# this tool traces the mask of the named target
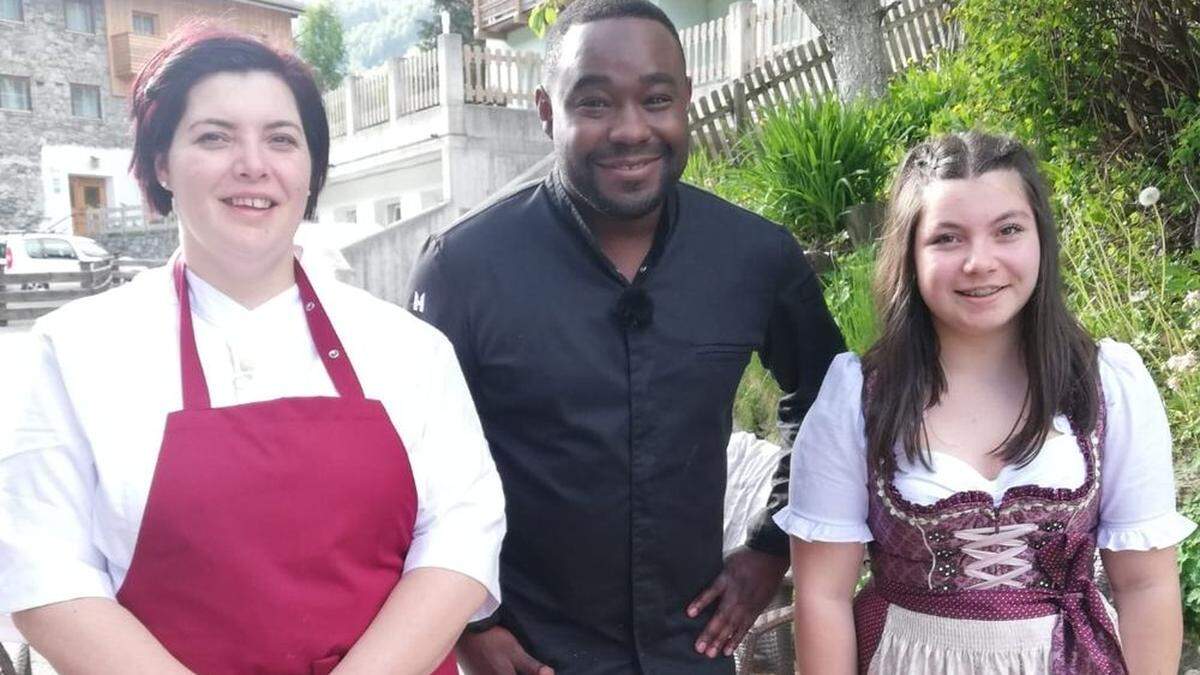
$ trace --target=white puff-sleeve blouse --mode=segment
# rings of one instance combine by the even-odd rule
[[[1099,344],[1099,370],[1105,396],[1106,424],[1101,473],[1101,505],[1097,547],[1110,550],[1148,550],[1176,545],[1197,527],[1176,510],[1171,438],[1165,411],[1157,388],[1138,354],[1127,344],[1103,339]],[[803,422],[794,444],[788,505],[777,513],[774,520],[788,533],[806,541],[869,543],[873,538],[867,524],[868,500],[865,423],[861,405],[863,378],[859,357],[843,352],[832,363],[817,398]],[[926,506],[957,492],[977,490],[989,493],[998,504],[1008,488],[1020,485],[1078,488],[1085,480],[1085,463],[1065,416],[1053,420],[1058,435],[1048,439],[1036,458],[1024,467],[1007,466],[991,481],[960,459],[934,452],[930,468],[909,461],[898,451],[895,486],[908,501]]]
[[[147,271],[126,286],[73,303],[41,319],[24,341],[22,357],[6,359],[5,379],[15,398],[0,410],[0,634],[7,633],[3,614],[80,597],[114,598],[130,565],[168,414],[181,408],[177,300],[168,268]],[[315,272],[310,278],[351,359],[367,398],[380,399],[408,452],[418,496],[418,514],[404,569],[436,567],[460,572],[488,588],[489,596],[475,617],[489,615],[499,604],[498,552],[506,529],[501,484],[452,346],[444,336],[402,309]],[[315,349],[295,286],[251,311],[188,272],[197,347],[214,407],[294,396],[334,396],[338,395]]]

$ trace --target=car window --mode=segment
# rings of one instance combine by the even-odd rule
[[[77,259],[76,254],[70,243],[63,239],[49,238],[41,239],[44,253],[43,257],[55,259]]]
[[[27,256],[32,259],[41,259],[46,257],[41,239],[35,239],[29,238],[24,240],[24,246]]]
[[[95,242],[90,240],[76,240],[77,247],[80,253],[92,257],[109,257],[111,253]]]

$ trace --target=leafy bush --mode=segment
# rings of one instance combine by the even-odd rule
[[[1179,546],[1178,557],[1183,606],[1183,612],[1186,635],[1185,637],[1193,641],[1200,637],[1200,538],[1190,537]],[[1182,504],[1181,513],[1195,522],[1200,522],[1200,498],[1194,498]]]
[[[874,200],[883,186],[889,172],[886,156],[892,125],[865,104],[843,105],[834,98],[814,101],[803,100],[768,113],[747,143],[745,161],[733,171],[739,185],[746,194],[753,195],[754,209],[765,216],[790,228],[800,239],[811,247],[827,246],[842,234],[841,216],[850,206]]]
[[[836,257],[833,269],[823,277],[825,300],[846,341],[848,349],[861,355],[873,344],[878,335],[871,288],[875,259],[874,246],[866,246],[846,255]]]

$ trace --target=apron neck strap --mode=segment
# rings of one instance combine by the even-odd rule
[[[302,305],[314,344],[325,368],[341,397],[360,399],[365,398],[363,390],[352,364],[336,332],[299,261],[294,259],[294,273]]]
[[[317,352],[339,395],[345,398],[364,399],[364,394],[354,369],[332,325],[305,272],[297,259],[294,263],[294,273],[307,323]],[[199,357],[195,339],[185,265],[180,255],[176,254],[172,264],[174,281],[179,307],[180,346],[183,404],[185,410],[203,410],[212,408],[206,380]]]

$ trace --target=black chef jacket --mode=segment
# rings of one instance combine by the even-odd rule
[[[538,658],[560,673],[733,673],[732,659],[696,655],[693,645],[716,607],[691,620],[684,608],[721,573],[723,508],[733,398],[752,351],[756,351],[786,393],[779,411],[787,443],[816,395],[830,361],[845,345],[824,303],[819,284],[794,238],[783,228],[699,189],[681,184],[669,194],[654,245],[632,285],[626,281],[602,252],[554,175],[460,222],[428,240],[411,281],[410,309],[443,331],[454,344],[503,482],[509,530],[501,554],[502,620]],[[751,536],[750,545],[786,556],[787,537],[765,514]],[[781,467],[772,499],[776,507],[786,501],[786,465]],[[628,293],[642,296],[616,307]]]

